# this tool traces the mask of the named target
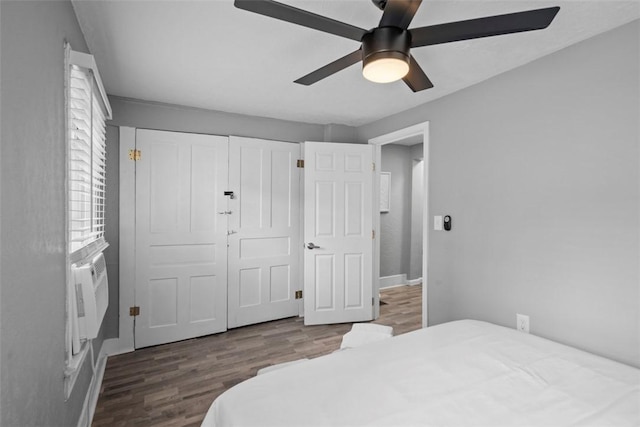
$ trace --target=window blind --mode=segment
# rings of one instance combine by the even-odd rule
[[[93,114],[92,145],[92,179],[93,197],[92,216],[93,234],[97,237],[103,237],[105,229],[105,202],[106,180],[106,133],[105,116],[98,100],[94,97],[92,110]]]
[[[92,222],[91,218],[92,196],[92,122],[91,117],[92,111],[91,81],[83,70],[72,64],[70,72],[69,115],[69,214],[70,223],[69,228],[70,233],[69,250],[71,254],[92,241]]]
[[[71,262],[78,262],[107,245],[104,241],[105,221],[106,163],[106,121],[110,116],[110,110],[92,56],[72,51],[68,73],[68,95],[67,99],[68,119],[68,248]]]

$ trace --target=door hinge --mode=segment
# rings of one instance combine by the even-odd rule
[[[372,306],[375,306],[375,297],[372,297]]]
[[[298,159],[296,165],[299,168],[304,168],[304,160],[302,159]]]
[[[129,159],[135,161],[137,161],[141,159],[141,150],[131,149],[129,151]]]
[[[295,299],[302,299],[303,297],[303,292],[302,290],[298,290],[296,291],[295,292]]]
[[[131,306],[129,312],[130,316],[139,316],[140,312],[140,307],[138,306]]]
[[[372,239],[375,239],[375,230],[372,230]]]
[[[376,166],[375,163],[372,163],[372,170],[375,171],[376,170]]]

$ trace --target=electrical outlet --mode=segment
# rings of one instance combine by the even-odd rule
[[[521,314],[517,314],[516,319],[516,329],[521,332],[529,333],[529,316]]]

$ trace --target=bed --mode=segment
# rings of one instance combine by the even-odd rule
[[[626,365],[525,333],[479,321],[463,320],[430,327],[357,348],[345,350],[256,376],[227,390],[213,402],[202,424],[207,427],[254,426],[572,426],[640,426],[640,369]]]

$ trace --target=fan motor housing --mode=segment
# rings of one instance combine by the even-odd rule
[[[409,31],[396,27],[378,27],[366,33],[362,38],[363,66],[365,66],[369,63],[381,58],[394,58],[402,60],[409,64],[410,58],[411,35]]]

